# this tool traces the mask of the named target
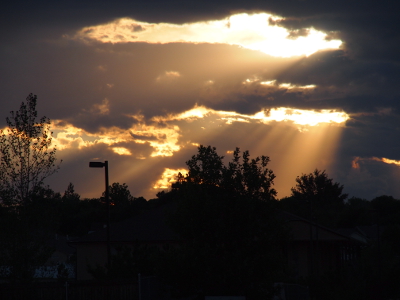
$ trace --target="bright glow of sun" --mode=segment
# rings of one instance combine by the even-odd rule
[[[303,126],[315,126],[322,123],[331,123],[342,124],[350,118],[349,115],[342,111],[330,110],[306,110],[280,107],[267,110],[263,110],[253,115],[246,115],[230,111],[216,111],[203,106],[196,106],[194,108],[176,115],[169,115],[165,117],[154,117],[154,121],[189,120],[203,118],[209,115],[218,115],[223,120],[230,124],[233,122],[249,122],[253,120],[267,124],[273,121],[279,122],[286,121],[294,122],[292,123]]]
[[[259,118],[262,122],[281,121],[291,121],[295,124],[302,125],[315,126],[322,123],[335,123],[340,124],[345,122],[350,117],[344,112],[337,111],[333,110],[318,110],[320,111],[295,109],[281,107],[279,108],[275,108],[268,111],[260,112],[254,115],[254,118]]]
[[[294,36],[288,29],[276,25],[270,20],[283,20],[284,18],[266,13],[258,13],[252,14],[243,13],[232,15],[225,19],[182,24],[158,23],[148,23],[126,18],[122,18],[107,24],[86,27],[77,32],[73,38],[89,42],[93,40],[105,43],[120,43],[135,42],[158,43],[162,44],[179,42],[190,43],[210,43],[236,45],[253,50],[261,51],[272,56],[279,57],[308,56],[320,50],[329,49],[337,49],[341,46],[342,40],[328,40],[328,34],[313,28],[302,29],[303,35]]]

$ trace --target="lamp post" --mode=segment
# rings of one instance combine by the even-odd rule
[[[105,167],[105,192],[107,211],[107,226],[106,230],[107,238],[107,258],[108,268],[110,271],[111,265],[111,257],[110,236],[110,213],[109,192],[109,186],[108,165],[108,161],[103,162],[90,162],[89,165],[90,168],[101,168]]]

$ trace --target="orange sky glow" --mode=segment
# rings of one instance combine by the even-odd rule
[[[317,161],[325,167],[330,164],[341,130],[350,116],[344,111],[333,109],[312,110],[275,105],[250,114],[219,110],[197,104],[191,108],[173,113],[167,111],[163,114],[145,118],[141,113],[124,115],[132,120],[131,128],[121,128],[117,126],[101,126],[90,132],[65,120],[53,120],[52,127],[54,134],[53,141],[60,153],[65,159],[74,157],[77,151],[89,151],[100,147],[121,158],[136,160],[135,169],[128,169],[124,166],[119,166],[120,171],[114,181],[125,181],[143,172],[148,172],[162,159],[171,158],[179,152],[193,149],[206,139],[222,139],[228,132],[235,137],[238,125],[248,127],[251,132],[243,132],[241,139],[251,146],[252,152],[265,154],[265,149],[273,146],[271,155],[285,153],[284,160],[277,158],[271,168],[278,174],[288,174],[294,178]],[[73,36],[64,35],[64,39],[76,40],[90,47],[99,43],[122,44],[138,42],[152,44],[164,44],[179,43],[228,45],[245,49],[248,60],[256,59],[260,53],[269,59],[268,68],[273,65],[273,72],[268,76],[252,73],[234,85],[226,87],[227,78],[235,72],[230,64],[221,67],[222,75],[201,82],[197,77],[198,71],[205,67],[195,61],[191,61],[191,68],[172,68],[156,73],[149,79],[152,85],[151,93],[155,99],[167,93],[179,95],[181,88],[194,83],[201,99],[215,99],[229,97],[229,92],[233,90],[250,95],[257,94],[267,98],[270,93],[279,91],[286,94],[312,95],[319,87],[312,83],[302,85],[275,79],[274,75],[302,58],[322,50],[340,49],[342,42],[333,38],[336,33],[319,31],[310,27],[297,32],[277,25],[284,18],[266,13],[241,13],[232,15],[224,19],[181,24],[161,23],[149,23],[126,18],[117,19],[109,23],[90,26],[81,29]],[[167,189],[179,171],[184,173],[185,169],[166,165],[163,169],[153,176],[153,180],[143,192],[147,198],[160,190]],[[81,109],[80,115],[106,117],[112,114],[114,97],[110,94],[88,107]],[[105,91],[115,91],[119,84],[118,80],[102,82]],[[106,74],[109,72],[109,66],[105,63],[96,66],[96,73]],[[276,185],[279,191],[290,190],[289,183],[277,180]],[[122,72],[118,79],[123,80],[131,75]]]

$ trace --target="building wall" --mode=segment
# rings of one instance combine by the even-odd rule
[[[293,276],[297,279],[302,278],[307,278],[312,275],[317,276],[321,275],[327,272],[334,271],[340,269],[344,263],[349,263],[356,258],[356,251],[357,245],[349,239],[343,236],[325,228],[317,226],[300,220],[290,222],[292,233],[292,239],[287,248],[287,255],[289,267],[293,272]]]
[[[77,252],[77,280],[89,280],[93,279],[92,275],[88,271],[88,264],[92,267],[96,267],[96,265],[102,266],[104,267],[107,260],[107,248],[105,244],[80,244],[76,246]]]

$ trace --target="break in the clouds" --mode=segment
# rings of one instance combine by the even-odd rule
[[[276,25],[276,21],[284,18],[265,13],[256,13],[252,14],[242,13],[233,15],[225,19],[182,24],[158,23],[148,23],[126,18],[122,18],[107,24],[86,27],[79,31],[73,38],[88,41],[95,41],[115,43],[141,42],[150,43],[175,43],[179,42],[188,43],[216,43],[241,46],[248,49],[261,51],[272,56],[283,57],[310,55],[320,50],[327,49],[338,49],[342,43],[339,39],[330,39],[328,34],[313,28],[306,28],[299,31],[292,31]]]

